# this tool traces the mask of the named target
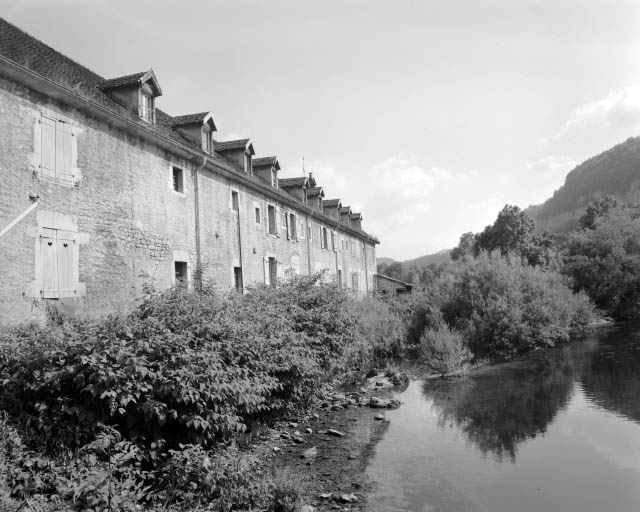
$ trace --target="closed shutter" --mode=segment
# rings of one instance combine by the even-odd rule
[[[43,116],[41,120],[41,174],[46,177],[55,178],[56,172],[56,121]]]
[[[56,230],[44,228],[41,235],[41,251],[42,273],[42,298],[59,298],[58,287],[58,274],[57,247]]]
[[[57,230],[57,247],[58,287],[59,297],[72,297],[75,295],[73,281],[73,249],[75,241],[74,233],[67,231]]]
[[[268,287],[271,283],[270,284],[269,268],[269,260],[268,256],[263,258],[264,276],[264,282]]]
[[[69,123],[59,122],[56,125],[56,135],[55,140],[56,144],[55,148],[56,170],[56,177],[63,180],[69,181],[73,181],[72,150],[72,144],[73,134]]]

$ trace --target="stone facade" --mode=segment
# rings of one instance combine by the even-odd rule
[[[258,283],[272,284],[291,275],[325,271],[325,278],[340,282],[344,287],[364,294],[373,287],[376,239],[362,230],[358,213],[356,227],[341,211],[326,214],[287,191],[251,172],[251,153],[241,143],[239,153],[217,152],[215,139],[205,141],[205,136],[216,128],[210,115],[204,118],[204,129],[200,132],[198,116],[187,116],[190,131],[173,129],[171,116],[154,110],[152,124],[116,104],[117,95],[95,91],[96,84],[64,80],[66,73],[89,81],[101,79],[58,53],[47,56],[47,62],[58,60],[53,78],[46,68],[22,64],[4,43],[0,35],[0,168],[3,176],[0,194],[0,230],[36,202],[37,206],[0,238],[0,259],[6,266],[0,289],[0,325],[41,319],[48,303],[99,314],[125,308],[142,293],[143,283],[151,282],[160,289],[176,285],[176,276],[185,278],[190,287],[197,278],[226,291]],[[29,51],[54,51],[31,38]],[[153,74],[154,88],[142,83],[140,90],[161,90]],[[189,137],[195,125],[197,138],[202,133],[202,142]],[[112,89],[127,80],[108,81]],[[4,30],[18,30],[1,20]],[[15,37],[30,37],[16,32]]]

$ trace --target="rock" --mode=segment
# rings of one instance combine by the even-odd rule
[[[339,404],[335,404],[330,407],[330,410],[334,411],[338,411],[343,409],[343,406]]]
[[[381,413],[379,413],[374,416],[374,420],[381,421],[385,420],[385,415]]]
[[[354,460],[358,458],[355,455],[351,454],[352,455],[349,455],[348,459],[350,460]]]
[[[292,438],[293,442],[297,444],[301,444],[305,442],[305,441],[302,437],[298,436],[293,436]]]
[[[314,431],[310,428],[306,428],[305,431],[306,434],[312,434],[313,432]]]
[[[318,420],[319,419],[319,415],[316,413],[315,412],[312,416],[314,420]]]
[[[331,429],[331,428],[326,431],[327,435],[330,435],[336,437],[343,437],[345,434],[335,429]]]
[[[401,403],[399,400],[379,398],[380,397],[371,397],[369,404],[370,408],[385,408],[394,409],[400,407]]]
[[[331,493],[323,493],[319,495],[320,498],[324,500],[329,500],[332,498],[333,494]]]
[[[301,458],[310,459],[315,458],[317,455],[317,450],[315,446],[313,447],[308,449],[301,454]]]
[[[298,427],[298,423],[294,422],[290,422],[289,425],[290,428],[294,428],[294,429]]]
[[[317,433],[320,434],[327,434],[327,430],[318,430]]]
[[[340,495],[340,501],[344,503],[348,503],[358,501],[358,496],[352,493],[351,493],[349,494],[344,494]]]
[[[315,508],[313,506],[309,505],[304,505],[299,509],[300,511],[301,512],[315,512]]]
[[[274,452],[277,453],[281,450],[278,446],[274,446],[273,449]]]

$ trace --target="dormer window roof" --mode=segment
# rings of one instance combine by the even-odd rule
[[[253,173],[268,183],[274,188],[279,188],[278,170],[279,172],[280,166],[276,156],[270,156],[268,157],[262,157],[253,159],[252,166],[253,164]]]
[[[174,117],[171,119],[171,126],[178,131],[184,136],[195,144],[200,144],[202,150],[210,154],[212,153],[213,145],[212,133],[217,131],[212,112],[199,112],[201,113],[190,114]]]
[[[107,94],[113,99],[135,113],[142,120],[151,124],[155,124],[155,98],[162,95],[162,91],[154,72],[151,70],[106,80],[98,84],[98,88]]]
[[[215,152],[219,153],[224,158],[233,163],[238,167],[242,169],[248,174],[253,174],[252,158],[255,153],[253,146],[249,139],[241,139],[237,140],[220,142],[214,141],[214,146]]]

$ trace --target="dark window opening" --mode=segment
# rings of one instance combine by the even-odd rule
[[[243,290],[242,268],[240,267],[234,267],[234,285],[236,290],[240,292],[244,291]]]
[[[187,266],[187,262],[176,261],[174,262],[175,278],[175,286],[181,288],[187,288],[188,283]]]
[[[357,292],[359,288],[358,289],[359,282],[358,275],[359,274],[356,273],[352,274],[352,288],[354,292]]]
[[[180,193],[184,193],[184,189],[183,170],[177,167],[173,167],[173,190]]]
[[[343,284],[342,283],[342,270],[338,269],[337,278],[337,286],[340,288],[342,288]]]
[[[247,153],[245,153],[245,165],[246,171],[248,174],[252,174],[252,158],[251,154]]]
[[[260,224],[261,222],[261,211],[259,207],[256,207],[255,210],[255,220],[256,224]]]
[[[270,257],[269,258],[268,262],[269,278],[269,282],[270,286],[275,288],[277,283],[277,263],[276,258]]]
[[[231,192],[232,206],[232,210],[236,212],[240,211],[239,210],[239,194],[236,190]]]
[[[269,234],[275,235],[276,233],[276,211],[275,206],[269,205],[268,208],[268,230]]]

